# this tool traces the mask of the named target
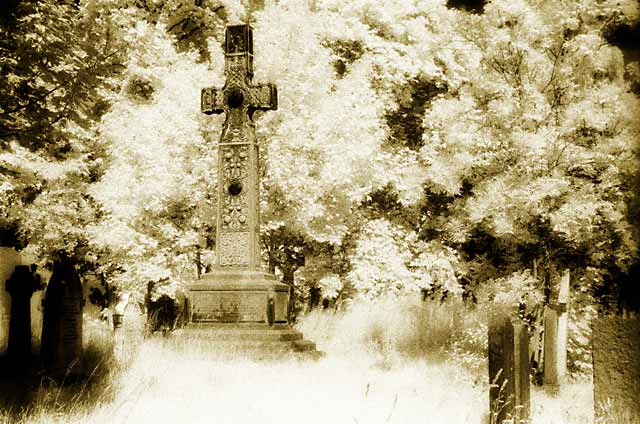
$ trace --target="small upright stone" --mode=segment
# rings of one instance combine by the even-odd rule
[[[6,283],[10,278],[14,271],[16,266],[21,264],[21,256],[15,249],[6,247],[0,247],[0,355],[5,354],[8,346],[8,336],[10,323],[11,299],[11,295],[6,290]]]
[[[530,370],[528,350],[529,341],[526,327],[521,321],[513,322],[509,316],[500,312],[491,314],[489,326],[488,340],[490,394],[489,411],[492,423],[501,423],[506,420],[515,423],[527,423],[530,415]]]
[[[544,383],[547,390],[551,393],[558,393],[566,377],[567,369],[568,316],[567,307],[569,301],[570,283],[570,272],[567,268],[563,273],[558,285],[553,288],[549,304],[545,307],[544,316]]]

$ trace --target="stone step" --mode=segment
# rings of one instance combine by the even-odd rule
[[[308,340],[297,340],[292,342],[293,349],[298,352],[303,352],[316,351],[316,343]]]
[[[286,325],[269,326],[262,324],[244,324],[196,323],[192,323],[173,332],[172,337],[179,341],[179,345],[186,349],[192,346],[196,345],[198,349],[203,349],[222,357],[246,356],[256,359],[278,359],[291,356],[303,359],[317,359],[323,356],[323,352],[317,352],[315,343],[304,339],[302,333]]]
[[[250,343],[244,342],[246,343],[217,343],[207,347],[207,349],[217,352],[240,353],[258,353],[262,352],[276,354],[284,354],[291,351],[292,349],[291,345],[287,343],[273,342],[264,342]]]
[[[225,341],[238,340],[246,341],[250,340],[269,341],[288,341],[301,340],[303,337],[302,333],[291,329],[284,329],[264,330],[248,328],[207,328],[205,327],[195,328],[188,326],[178,331],[180,331],[184,337],[192,337],[200,339],[221,340]]]
[[[241,329],[265,330],[292,330],[291,326],[285,323],[277,323],[271,326],[261,322],[254,322],[223,323],[214,321],[198,321],[196,322],[190,322],[187,326],[182,328],[228,331],[233,331]]]

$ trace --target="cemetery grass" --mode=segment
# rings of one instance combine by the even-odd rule
[[[85,361],[95,367],[83,380],[75,382],[34,382],[34,393],[28,401],[2,412],[0,421],[27,423],[67,422],[72,423],[205,422],[228,423],[247,422],[276,423],[483,423],[488,411],[488,384],[486,380],[486,325],[479,311],[469,311],[456,304],[440,305],[410,301],[400,307],[392,302],[355,305],[347,312],[315,311],[300,321],[298,327],[326,353],[325,357],[316,361],[292,355],[276,360],[246,357],[237,352],[212,351],[208,344],[200,342],[185,350],[177,337],[148,337],[139,347],[136,354],[128,356],[125,366],[119,366],[113,361],[108,333],[92,328]],[[534,387],[532,395],[532,423],[592,423],[592,385],[588,381],[569,384],[557,399]]]

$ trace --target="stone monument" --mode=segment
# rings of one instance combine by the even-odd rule
[[[490,401],[489,405],[490,423],[501,423],[506,420],[516,423],[528,423],[530,416],[530,369],[528,347],[529,343],[526,325],[518,319],[512,319],[509,313],[498,308],[491,311],[488,332],[488,358],[490,390],[489,389]]]
[[[14,272],[16,266],[21,264],[21,256],[17,251],[12,248],[4,247],[0,247],[0,356],[6,352],[8,345],[8,337],[10,324],[11,306],[11,295],[6,290],[6,283]]]
[[[13,273],[6,283],[6,290],[11,294],[10,330],[9,328],[8,347],[7,352],[13,363],[21,365],[26,365],[32,352],[31,315],[31,297],[35,291],[42,289],[40,280],[35,271],[35,267],[30,268],[26,265],[17,265]]]
[[[204,88],[201,93],[201,111],[206,114],[225,113],[226,117],[218,146],[218,174],[216,232],[216,261],[213,271],[204,275],[189,287],[191,322],[242,323],[287,323],[288,286],[279,282],[275,276],[265,271],[262,262],[260,250],[259,171],[259,148],[256,137],[253,115],[256,110],[268,111],[277,109],[277,90],[274,84],[253,84],[253,37],[251,25],[227,25],[225,37],[225,72],[226,82],[222,88]]]

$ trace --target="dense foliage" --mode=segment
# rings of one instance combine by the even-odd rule
[[[562,269],[571,268],[577,303],[581,309],[597,300],[604,307],[619,307],[629,292],[638,263],[639,157],[637,140],[640,133],[639,66],[609,42],[618,29],[637,26],[640,11],[634,1],[492,1],[465,7],[444,0],[400,1],[268,1],[262,9],[252,2],[86,0],[79,2],[23,2],[0,24],[3,80],[0,84],[0,229],[3,244],[35,250],[44,261],[63,255],[77,259],[119,286],[145,288],[148,281],[167,281],[171,287],[194,278],[211,265],[214,231],[216,145],[223,117],[207,117],[199,112],[199,88],[223,84],[222,27],[250,15],[255,28],[256,80],[275,82],[279,88],[279,110],[256,117],[264,164],[261,189],[265,262],[305,297],[315,290],[338,303],[357,294],[366,296],[419,291],[438,297],[461,294],[470,299],[490,298],[533,307],[545,299]]]

